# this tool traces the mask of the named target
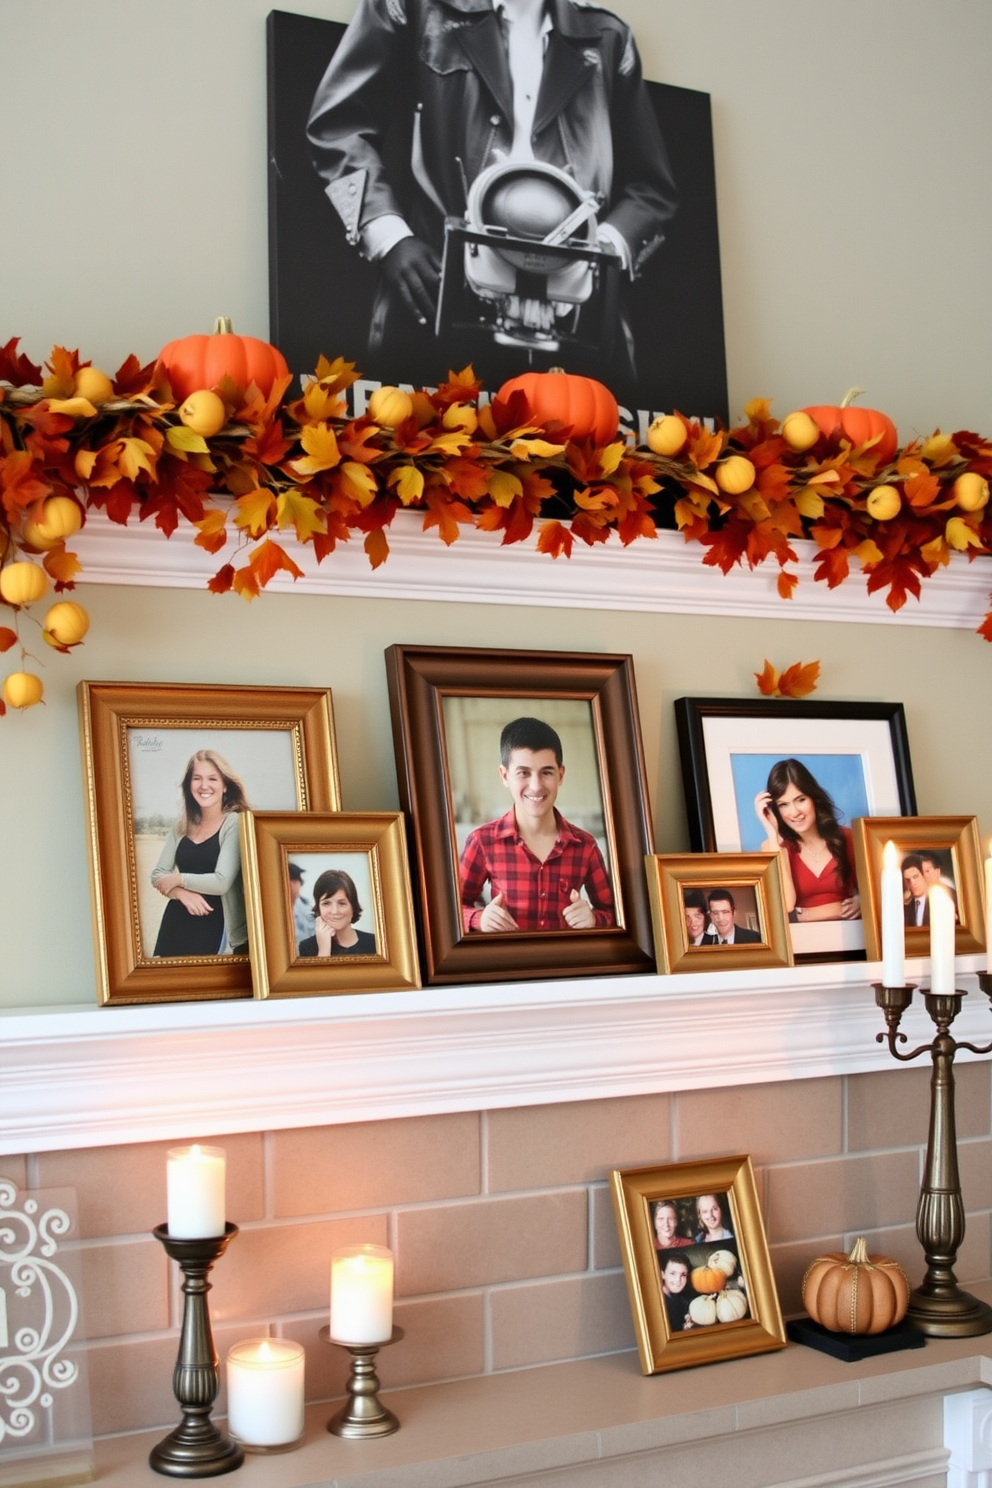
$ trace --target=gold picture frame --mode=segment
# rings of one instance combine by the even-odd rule
[[[158,942],[167,902],[152,886],[151,874],[159,871],[160,855],[184,807],[180,783],[196,752],[208,749],[229,762],[244,786],[243,800],[250,806],[267,805],[304,812],[338,810],[340,798],[331,695],[327,689],[228,685],[100,682],[81,682],[78,689],[98,1000],[103,1005],[246,998],[253,994],[248,954],[234,954],[227,943],[228,915],[220,949],[211,953],[166,954]],[[234,853],[239,834],[230,838]]]
[[[401,812],[327,813],[246,813],[241,817],[242,853],[255,999],[269,999],[410,990],[420,986],[404,820]],[[291,869],[308,877],[320,900],[321,880],[351,903],[355,930],[362,926],[352,951],[336,948],[328,955],[300,940],[294,922]],[[312,921],[320,905],[314,902]]]
[[[881,888],[882,852],[888,839],[896,844],[901,864],[922,854],[925,861],[933,860],[943,865],[943,873],[929,879],[923,863],[919,874],[927,883],[944,881],[952,891],[956,909],[955,955],[963,955],[986,949],[982,861],[977,818],[968,816],[913,817],[862,817],[853,822],[854,843],[868,960],[881,960]],[[929,956],[929,920],[926,914],[922,924],[915,923],[911,902],[914,896],[907,885],[905,943],[906,954],[912,957]]]
[[[642,1372],[647,1375],[785,1348],[786,1334],[771,1266],[750,1156],[740,1155],[694,1162],[611,1171],[610,1184]],[[708,1224],[717,1238],[705,1238]]]
[[[781,864],[777,853],[647,855],[645,862],[659,968],[669,974],[765,967],[788,967],[795,964],[785,907]],[[720,900],[723,912],[728,901],[734,917],[734,943],[718,944],[715,921],[709,918],[709,898]],[[698,945],[691,940],[688,925],[689,913],[698,907],[702,908],[705,940]]]

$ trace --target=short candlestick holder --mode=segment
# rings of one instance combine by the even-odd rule
[[[896,1046],[908,1040],[898,1029],[903,1014],[912,1002],[914,986],[892,988],[874,983],[876,1003],[883,1011],[887,1028],[876,1036],[876,1042],[887,1042],[892,1057],[906,1063],[928,1053],[932,1057],[931,1100],[926,1161],[917,1212],[916,1231],[928,1265],[922,1285],[911,1294],[907,1318],[925,1334],[937,1337],[968,1337],[992,1332],[992,1308],[959,1287],[953,1270],[965,1231],[965,1218],[958,1169],[953,1062],[959,1048],[981,1055],[992,1052],[992,1043],[983,1048],[953,1038],[949,1029],[959,1012],[965,992],[923,993],[926,1009],[937,1030],[934,1040],[905,1053]],[[979,975],[981,988],[992,1000],[992,975]]]
[[[355,1344],[336,1340],[331,1336],[329,1327],[325,1325],[318,1331],[321,1339],[349,1351],[352,1356],[351,1371],[348,1382],[348,1399],[345,1405],[327,1424],[327,1431],[347,1439],[368,1439],[386,1436],[399,1429],[400,1423],[396,1416],[383,1405],[377,1396],[380,1385],[375,1369],[375,1359],[380,1348],[399,1341],[404,1337],[404,1329],[394,1326],[390,1339],[374,1344]]]
[[[219,1389],[218,1356],[213,1342],[206,1295],[211,1288],[206,1276],[239,1230],[230,1221],[221,1236],[189,1239],[170,1236],[167,1225],[158,1225],[152,1233],[183,1271],[184,1310],[179,1350],[173,1376],[173,1389],[184,1416],[180,1424],[149,1453],[150,1466],[159,1473],[178,1477],[195,1478],[219,1475],[238,1469],[245,1459],[242,1447],[218,1429],[211,1419],[211,1410]]]

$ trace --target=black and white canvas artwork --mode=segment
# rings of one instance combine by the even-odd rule
[[[312,372],[320,354],[352,360],[364,375],[352,391],[355,415],[380,383],[431,387],[470,362],[490,396],[509,375],[557,366],[600,378],[617,394],[625,424],[642,440],[651,417],[676,409],[693,418],[728,418],[712,133],[709,95],[643,79],[636,41],[627,23],[607,10],[566,0],[519,0],[496,9],[491,0],[360,0],[349,25],[281,12],[270,13],[268,25],[269,114],[270,332],[298,376]]]

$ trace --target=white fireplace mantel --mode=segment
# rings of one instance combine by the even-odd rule
[[[433,988],[404,993],[295,999],[0,1011],[0,1153],[17,1153],[621,1096],[845,1074],[893,1067],[890,1054],[875,1038],[883,1025],[871,986],[881,967],[870,963],[835,963],[769,971],[634,976]],[[984,956],[958,959],[959,985],[970,988],[954,1035],[984,1044],[992,1034],[987,998],[975,990],[973,972],[984,968]],[[919,997],[904,1021],[913,1046],[933,1034]],[[924,966],[909,961],[907,977],[918,982]]]
[[[535,540],[503,547],[500,534],[465,528],[450,549],[411,512],[399,512],[389,530],[390,557],[373,571],[357,535],[318,565],[311,548],[293,544],[292,555],[304,572],[299,580],[277,574],[269,591],[390,599],[543,606],[621,611],[818,620],[976,629],[987,609],[992,565],[955,554],[948,565],[923,582],[920,601],[911,598],[894,614],[881,593],[867,594],[865,576],[853,571],[847,582],[833,590],[813,579],[816,548],[812,542],[796,542],[798,584],[791,601],[783,601],[777,591],[778,566],[769,561],[754,570],[739,566],[726,575],[703,564],[704,548],[668,530],[624,548],[616,538],[594,549],[577,542],[570,559],[553,559],[537,551]],[[71,544],[83,565],[79,583],[203,589],[211,576],[235,555],[233,544],[213,555],[194,545],[195,530],[183,525],[166,541],[150,522],[116,526],[95,510]]]

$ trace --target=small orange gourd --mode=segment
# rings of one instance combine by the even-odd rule
[[[690,1280],[693,1288],[697,1293],[706,1294],[713,1294],[724,1289],[728,1280],[726,1272],[714,1266],[707,1265],[693,1269],[690,1276]]]
[[[852,388],[847,392],[839,405],[822,405],[808,407],[801,411],[810,416],[827,439],[837,441],[844,439],[855,447],[863,445],[874,438],[878,440],[873,447],[880,464],[890,463],[898,448],[898,436],[895,424],[886,414],[874,409],[852,406],[851,400],[864,390],[859,388]]]
[[[596,445],[603,446],[613,441],[617,436],[619,424],[619,409],[615,397],[603,384],[592,378],[568,373],[558,367],[546,372],[527,372],[509,380],[500,388],[498,396],[504,402],[517,390],[524,392],[535,422],[545,425],[553,420],[571,427],[573,440],[592,439]]]
[[[191,335],[169,342],[159,354],[159,364],[166,371],[176,401],[181,404],[194,393],[202,389],[213,390],[226,376],[242,391],[253,382],[266,398],[277,380],[289,376],[289,369],[281,352],[271,344],[249,336],[234,335],[229,318],[217,318],[212,334]]]
[[[849,1255],[840,1252],[827,1254],[814,1260],[807,1270],[803,1280],[803,1302],[810,1317],[831,1331],[857,1335],[882,1333],[902,1320],[908,1308],[910,1289],[907,1277],[896,1261],[883,1256],[868,1254],[865,1237],[858,1237]]]

